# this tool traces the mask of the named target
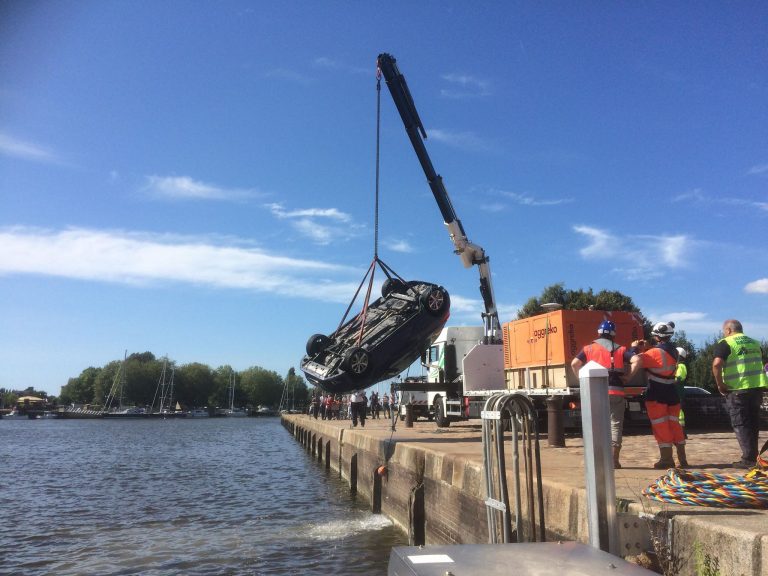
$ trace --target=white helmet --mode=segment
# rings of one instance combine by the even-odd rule
[[[674,322],[670,321],[671,322],[658,322],[653,326],[651,334],[661,339],[668,339],[674,335],[674,330],[675,326]]]
[[[685,359],[687,356],[687,352],[684,348],[680,347],[679,347],[677,348],[676,348],[678,355],[679,358]]]

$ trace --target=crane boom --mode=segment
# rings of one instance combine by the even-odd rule
[[[489,260],[483,248],[471,242],[467,237],[462,224],[455,211],[441,176],[435,171],[424,143],[427,135],[415,106],[409,89],[404,77],[397,66],[394,56],[384,53],[378,56],[378,67],[385,80],[405,127],[406,131],[427,179],[430,188],[437,203],[455,249],[455,253],[459,256],[464,267],[478,266],[480,278],[480,290],[484,305],[483,319],[485,328],[485,343],[490,344],[501,343],[500,324],[491,279]]]

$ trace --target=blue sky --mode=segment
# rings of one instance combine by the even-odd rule
[[[623,291],[654,321],[672,319],[697,343],[717,333],[724,318],[741,318],[749,335],[768,339],[768,67],[768,3],[561,2],[73,2],[11,1],[0,9],[0,388],[34,387],[54,393],[86,367],[121,358],[124,350],[243,369],[256,364],[284,375],[298,365],[310,334],[333,332],[373,256],[376,125],[376,55],[389,51],[404,73],[429,136],[426,146],[471,240],[487,249],[503,323],[512,319],[518,306],[550,284]],[[441,283],[451,292],[453,324],[481,323],[477,271],[462,268],[388,92],[382,89],[380,257],[404,277]]]

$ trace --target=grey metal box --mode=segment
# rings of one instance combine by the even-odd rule
[[[573,542],[546,542],[542,543],[490,544],[414,547],[397,547],[392,549],[388,567],[388,576],[458,576],[481,575],[486,576],[509,575],[564,576],[658,576],[656,573],[627,562],[621,558],[584,544]]]

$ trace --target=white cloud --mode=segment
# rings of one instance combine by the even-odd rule
[[[326,245],[339,241],[347,241],[358,236],[365,226],[353,223],[350,215],[335,208],[311,208],[291,210],[284,209],[283,205],[278,203],[264,205],[276,218],[289,221],[292,227],[303,236],[320,245]]]
[[[689,240],[686,236],[682,235],[670,236],[658,238],[658,242],[657,247],[661,254],[663,262],[668,266],[672,268],[676,268],[682,266],[684,262],[683,259],[687,251]]]
[[[768,163],[765,163],[761,164],[755,165],[750,168],[747,173],[751,175],[758,174],[762,174],[768,172]]]
[[[646,312],[646,317],[653,323],[661,321],[673,321],[675,324],[675,329],[685,331],[687,337],[693,341],[700,340],[702,341],[718,334],[721,329],[723,319],[712,319],[706,312],[692,311],[682,311],[660,312],[651,310]]]
[[[690,191],[679,194],[671,199],[672,202],[688,202],[700,204],[706,206],[716,206],[720,205],[731,206],[739,208],[756,208],[760,210],[768,211],[768,203],[741,198],[724,196],[714,197],[704,194],[700,187]]]
[[[441,95],[445,97],[458,99],[476,97],[487,96],[491,94],[491,85],[489,81],[465,74],[450,73],[442,76],[442,79],[451,84],[452,88],[446,88],[441,90]]]
[[[749,283],[744,288],[745,292],[750,293],[768,294],[768,278],[762,278]]]
[[[0,154],[13,157],[34,161],[48,163],[59,163],[58,158],[50,151],[35,144],[19,140],[5,134],[0,133]]]
[[[701,321],[705,319],[707,315],[702,312],[672,312],[665,315],[666,320],[674,321],[677,325],[686,322],[696,322]]]
[[[372,77],[375,75],[376,69],[374,64],[368,68],[362,68],[358,66],[354,66],[331,58],[322,56],[315,59],[313,62],[314,67],[354,74],[366,74]]]
[[[287,69],[278,68],[268,71],[264,76],[268,78],[275,78],[279,80],[286,80],[293,83],[301,85],[308,85],[312,83],[312,79],[306,74]]]
[[[316,261],[279,256],[275,252],[229,243],[216,242],[209,238],[178,237],[130,232],[75,229],[56,231],[16,227],[0,229],[0,275],[26,274],[52,276],[89,281],[136,285],[183,283],[223,288],[244,289],[323,301],[346,302],[357,286],[356,281],[336,280],[338,276],[354,275],[360,271]]]
[[[482,299],[476,298],[470,298],[451,293],[451,318],[450,322],[453,324],[460,323],[471,325],[483,325],[482,315],[484,309],[484,305]],[[501,324],[516,318],[521,305],[513,304],[505,304],[497,303],[497,310]]]
[[[569,203],[573,202],[573,199],[569,198],[553,199],[538,199],[528,194],[505,191],[498,191],[498,193],[510,199],[519,205],[530,206],[551,206]]]
[[[492,202],[490,203],[485,203],[478,206],[483,211],[495,213],[504,211],[506,209],[506,205],[500,202]]]
[[[342,212],[335,208],[311,208],[286,211],[280,203],[273,203],[267,205],[270,211],[277,217],[281,219],[300,218],[326,218],[342,222],[349,222],[351,218],[349,214]]]
[[[584,259],[601,260],[613,260],[615,255],[622,254],[622,262],[627,262],[629,266],[616,268],[614,271],[631,280],[649,279],[661,276],[666,270],[682,268],[686,265],[688,255],[694,242],[690,237],[684,235],[666,236],[634,236],[620,237],[600,229],[579,225],[573,227],[574,231],[587,237],[590,242],[578,251]]]
[[[209,200],[240,200],[258,195],[254,190],[230,188],[225,188],[195,180],[187,176],[157,176],[153,175],[147,177],[147,183],[143,189],[143,191],[157,197],[176,199]]]
[[[617,247],[617,239],[613,236],[599,229],[587,226],[573,226],[576,232],[588,237],[590,244],[579,250],[581,256],[587,259],[605,259],[610,258],[616,253]]]
[[[693,201],[701,202],[706,201],[706,197],[700,188],[696,188],[686,192],[679,194],[672,198],[672,202]]]
[[[394,252],[405,253],[414,253],[414,248],[410,244],[410,243],[405,240],[399,239],[401,240],[389,240],[384,242],[384,245],[390,250]]]
[[[475,151],[488,151],[492,149],[490,143],[475,134],[471,132],[454,132],[438,129],[431,129],[428,133],[428,137],[452,147],[464,150]]]

